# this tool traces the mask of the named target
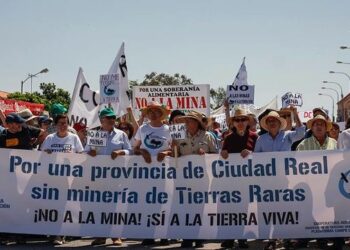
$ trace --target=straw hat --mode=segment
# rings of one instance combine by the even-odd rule
[[[328,120],[322,115],[318,115],[313,118],[307,121],[307,128],[310,129],[311,129],[314,122],[318,120],[321,120],[325,122],[326,126],[326,130],[329,131],[331,130],[332,126],[332,122]]]
[[[27,108],[25,109],[24,109],[17,113],[17,114],[25,120],[25,122],[27,122],[38,117],[38,116],[33,115],[33,113]]]
[[[190,111],[187,115],[179,117],[176,120],[176,122],[181,123],[185,123],[186,119],[195,119],[199,124],[202,129],[205,129],[205,120],[207,120],[207,119],[202,113],[195,111]]]
[[[238,108],[234,110],[234,113],[233,111],[231,114],[231,118],[230,116],[231,120],[233,118],[244,117],[249,118],[248,114],[246,110],[241,108]],[[232,113],[233,113],[233,117],[232,114]]]
[[[280,122],[281,126],[280,125],[280,130],[284,130],[286,128],[287,124],[286,120],[279,115],[278,112],[274,111],[270,111],[267,115],[262,118],[260,123],[261,127],[265,130],[269,130],[267,128],[266,120],[271,117],[276,119]]]
[[[170,113],[170,108],[165,105],[163,105],[156,101],[150,101],[145,108],[141,109],[141,111],[143,115],[147,115],[148,110],[151,109],[159,109],[162,113],[162,120],[164,120]]]

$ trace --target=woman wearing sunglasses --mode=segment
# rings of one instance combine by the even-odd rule
[[[254,149],[255,145],[258,135],[254,132],[249,129],[249,117],[246,111],[239,108],[234,111],[234,116],[230,118],[230,127],[232,127],[232,133],[231,133],[225,137],[222,150],[221,155],[224,159],[228,159],[229,153],[239,153],[244,158],[248,156]],[[233,248],[234,244],[234,240],[226,240],[220,245],[224,248]],[[238,240],[239,248],[248,248],[247,240]]]

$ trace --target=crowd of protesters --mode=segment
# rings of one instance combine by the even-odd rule
[[[338,124],[331,122],[326,112],[320,108],[314,108],[313,117],[305,125],[300,122],[297,109],[293,106],[279,110],[266,110],[258,117],[249,113],[243,108],[235,108],[230,110],[226,102],[226,120],[228,128],[224,131],[215,120],[195,111],[191,111],[186,114],[179,110],[170,111],[167,107],[156,102],[151,102],[142,110],[140,120],[136,121],[131,108],[127,109],[127,114],[118,118],[112,108],[105,108],[99,112],[99,116],[101,125],[96,128],[88,128],[82,123],[76,123],[70,126],[66,108],[60,104],[53,104],[49,114],[35,117],[29,109],[5,115],[0,111],[1,124],[0,129],[0,148],[32,150],[40,150],[50,154],[54,152],[75,153],[85,153],[93,157],[97,155],[109,155],[112,159],[132,154],[142,156],[146,163],[151,163],[153,155],[159,161],[163,161],[165,157],[169,157],[189,155],[220,154],[222,158],[227,159],[231,153],[239,153],[241,157],[245,158],[253,152],[299,151],[306,150],[323,150],[346,149],[350,148],[350,120],[346,124],[345,130],[340,132]],[[288,249],[308,247],[308,239],[296,239],[292,240],[270,240],[264,249],[275,249],[279,243]],[[107,146],[95,147],[87,144],[87,128],[107,132]],[[186,139],[172,140],[168,124],[186,123]],[[341,237],[332,239],[318,239],[317,243],[320,248],[326,248],[333,243],[333,249],[341,249],[345,242]],[[181,242],[181,247],[203,247],[206,239],[186,239]],[[25,243],[26,235],[14,235],[4,234],[0,236],[2,241],[15,241],[19,243]],[[224,248],[234,248],[236,239],[227,239],[220,244]],[[52,236],[52,242],[57,245],[64,244],[65,236]],[[248,240],[238,239],[238,248],[249,248]],[[97,238],[92,241],[92,245],[101,245],[106,243],[106,238]],[[146,245],[157,244],[154,239],[144,239],[141,244]],[[122,238],[112,238],[113,245],[122,245]],[[161,239],[159,244],[167,245],[174,241],[166,239]]]

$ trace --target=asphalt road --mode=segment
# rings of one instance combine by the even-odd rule
[[[109,238],[105,245],[97,246],[91,246],[92,238],[83,238],[81,239],[71,240],[62,245],[58,246],[53,246],[51,243],[44,239],[36,239],[28,240],[25,244],[21,244],[11,243],[4,245],[0,245],[0,249],[21,250],[47,249],[61,248],[68,249],[75,249],[79,248],[88,249],[94,249],[94,250],[107,248],[108,249],[118,248],[123,249],[181,249],[180,244],[181,246],[180,240],[178,243],[172,244],[168,246],[161,246],[158,244],[150,246],[142,246],[140,240],[132,240],[128,239],[123,241],[123,246],[113,246],[112,242]],[[263,249],[265,242],[258,240],[249,241],[249,249]],[[220,242],[213,242],[209,241],[205,243],[204,248],[197,248],[200,249],[224,249],[220,247]],[[309,242],[309,248],[302,248],[305,249],[318,249],[316,246],[314,241]],[[349,245],[348,245],[342,249],[350,249]],[[285,249],[281,247],[277,249]],[[235,249],[239,249],[237,246]]]

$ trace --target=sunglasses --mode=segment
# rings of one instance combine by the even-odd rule
[[[119,127],[120,130],[128,130],[128,127]]]
[[[238,122],[244,122],[249,120],[245,118],[236,118],[238,119],[233,119],[233,121]]]

